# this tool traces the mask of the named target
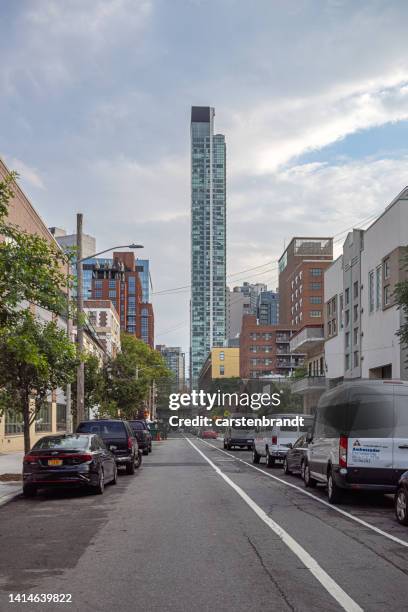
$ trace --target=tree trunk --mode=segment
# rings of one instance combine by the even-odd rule
[[[30,395],[27,391],[24,396],[23,413],[24,437],[24,448],[25,454],[29,452],[31,448],[30,433]]]

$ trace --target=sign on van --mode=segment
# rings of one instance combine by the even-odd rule
[[[378,439],[348,438],[348,467],[368,467],[387,468],[392,467],[392,439]]]

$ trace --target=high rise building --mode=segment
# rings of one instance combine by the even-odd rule
[[[142,288],[142,300],[146,303],[150,301],[150,279],[149,264],[149,260],[145,259],[136,259],[136,270],[138,271],[141,282]]]
[[[241,293],[246,297],[249,302],[249,311],[243,314],[252,314],[257,315],[257,310],[258,298],[261,293],[267,290],[267,285],[263,283],[257,283],[253,284],[248,282],[244,282],[243,285],[234,287],[233,290],[234,293]]]
[[[192,107],[191,116],[191,288],[190,375],[192,387],[196,385],[200,370],[211,348],[223,345],[226,335],[226,156],[225,137],[220,134],[214,135],[214,109],[210,107]]]
[[[155,349],[160,352],[164,359],[168,368],[173,372],[174,378],[174,387],[177,392],[182,391],[185,386],[185,355],[181,347],[169,347],[165,345],[157,345]]]
[[[279,322],[279,293],[271,291],[263,291],[258,295],[257,306],[257,317],[259,321],[260,325],[277,325]]]

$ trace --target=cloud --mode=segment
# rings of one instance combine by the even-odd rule
[[[4,158],[9,168],[18,172],[20,178],[23,184],[34,187],[38,189],[45,190],[46,188],[42,178],[36,168],[30,166],[22,160],[16,158],[5,156]]]

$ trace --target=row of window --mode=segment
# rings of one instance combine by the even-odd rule
[[[23,433],[24,429],[22,414],[19,412],[8,410],[5,413],[5,435],[19,435]],[[35,426],[35,432],[48,432],[52,431],[52,408],[50,403],[46,403],[39,411],[36,417]],[[58,403],[56,407],[56,423],[57,431],[66,431],[66,418],[67,414],[66,409],[66,405]]]

